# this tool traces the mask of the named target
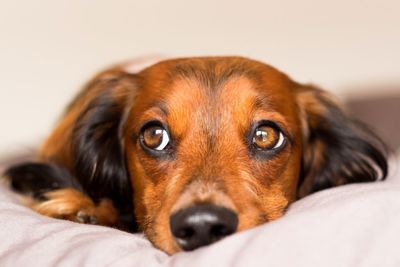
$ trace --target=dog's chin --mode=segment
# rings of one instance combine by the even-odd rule
[[[164,232],[158,232],[154,235],[153,233],[145,233],[148,238],[155,247],[165,252],[170,255],[183,251],[178,245],[170,234],[164,234]]]
[[[170,255],[183,251],[176,242],[172,234],[170,229],[169,222],[166,215],[161,212],[157,217],[150,220],[148,216],[146,223],[144,223],[145,227],[142,225],[138,225],[143,231],[148,240],[153,244],[153,246],[165,252]]]
[[[158,248],[170,255],[172,255],[179,252],[180,252],[184,251],[175,244],[171,244],[176,242],[170,242],[172,243],[168,245],[168,244],[163,248],[164,247],[160,247]]]

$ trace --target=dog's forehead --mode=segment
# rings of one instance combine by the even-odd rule
[[[257,116],[257,112],[269,112],[271,116],[279,115],[286,116],[292,111],[293,97],[291,91],[293,84],[288,77],[270,66],[243,58],[199,58],[195,59],[172,60],[159,63],[140,73],[142,81],[142,97],[138,97],[138,101],[145,99],[147,109],[154,111],[154,107],[159,108],[173,124],[176,131],[181,132],[190,125],[197,125],[209,132],[216,128],[220,128],[233,122],[237,125],[247,128],[250,120]]]
[[[140,74],[153,80],[158,78],[169,81],[175,80],[179,76],[184,77],[188,77],[196,79],[210,85],[216,85],[233,76],[241,75],[253,78],[255,80],[259,80],[266,74],[270,80],[289,80],[289,78],[283,73],[268,64],[242,57],[199,57],[197,58],[180,58],[161,61],[141,71]]]
[[[177,90],[180,91],[184,90],[188,97],[194,98],[199,97],[199,93],[210,99],[214,99],[220,95],[222,91],[225,92],[224,96],[230,98],[242,96],[243,98],[247,94],[256,94],[265,98],[270,98],[270,102],[278,102],[283,98],[288,99],[292,88],[295,83],[290,80],[289,77],[272,67],[263,63],[240,57],[204,57],[200,58],[186,58],[162,61],[150,67],[139,73],[144,89],[144,94],[148,96],[154,96],[154,100],[167,96]],[[241,94],[234,90],[242,90]]]

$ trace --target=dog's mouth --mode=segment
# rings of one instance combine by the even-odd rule
[[[236,213],[227,208],[210,204],[200,204],[192,206],[177,211],[171,215],[169,220],[171,232],[176,242],[183,251],[190,251],[203,246],[209,245],[223,238],[236,232],[238,225],[238,217]]]

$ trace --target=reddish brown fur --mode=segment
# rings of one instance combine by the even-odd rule
[[[170,214],[183,207],[200,202],[209,202],[231,208],[239,214],[239,231],[280,217],[290,202],[296,198],[296,191],[300,162],[302,129],[295,100],[295,90],[298,85],[289,80],[285,75],[264,64],[239,58],[205,58],[167,61],[153,66],[140,73],[141,81],[141,90],[137,92],[136,102],[132,103],[123,140],[125,144],[129,171],[135,192],[134,196],[135,212],[140,227],[157,246],[171,254],[179,250],[171,235],[168,224]],[[269,161],[257,161],[248,154],[243,138],[250,124],[261,119],[275,120],[282,124],[294,139],[288,146],[283,153]],[[175,161],[158,162],[144,153],[138,143],[132,141],[132,137],[139,129],[143,122],[150,119],[157,119],[169,125],[173,137],[180,141]],[[70,165],[72,153],[67,149],[72,126],[81,112],[95,95],[101,90],[101,86],[92,85],[88,91],[80,96],[70,108],[63,120],[45,143],[41,152],[42,159],[53,158],[55,154],[65,165]],[[210,95],[209,91],[214,90],[192,77],[184,77],[176,73],[171,78],[171,69],[180,64],[189,64],[206,71],[209,62],[216,63],[213,76],[217,77],[237,64],[254,71],[256,75],[233,74],[219,85],[218,94]],[[125,75],[118,71],[112,70],[97,76],[93,81],[104,81]],[[211,132],[215,135],[216,142],[213,151],[207,151],[207,137]],[[168,109],[168,115],[154,105],[161,101]],[[120,86],[119,95],[123,95],[124,88]]]
[[[321,117],[312,114],[325,114],[325,108],[315,96],[317,90],[297,84],[275,69],[262,63],[238,57],[222,58],[192,58],[163,61],[148,68],[137,74],[129,74],[124,71],[124,66],[116,67],[97,76],[75,100],[53,133],[43,145],[40,155],[43,160],[52,160],[72,169],[74,154],[71,150],[71,133],[74,123],[96,95],[108,89],[115,103],[123,107],[123,120],[119,135],[134,193],[134,210],[139,227],[156,246],[169,253],[181,251],[171,234],[169,218],[173,212],[197,203],[211,203],[231,209],[237,213],[239,219],[238,232],[282,216],[289,204],[297,198],[303,152],[307,162],[317,168],[324,159],[312,156],[303,148],[312,124],[318,124]],[[271,120],[280,125],[286,133],[288,141],[284,149],[267,160],[261,160],[250,153],[246,139],[251,125],[261,120]],[[162,160],[154,158],[143,150],[138,140],[142,125],[148,120],[157,120],[167,125],[175,144],[174,157]],[[93,212],[93,203],[83,197],[76,201],[76,192],[66,192],[59,195],[49,196],[52,200],[62,198],[65,206],[75,202],[74,211],[91,207]],[[300,192],[301,197],[311,192],[311,178],[307,178]],[[44,208],[34,207],[41,213],[56,217],[60,214],[49,207]],[[109,205],[106,210],[100,209],[114,219],[115,211]],[[317,142],[313,150],[324,150],[324,144]]]
[[[174,242],[169,229],[168,220],[171,212],[195,203],[209,202],[231,208],[239,214],[239,231],[280,217],[289,203],[295,199],[298,173],[300,168],[301,140],[301,127],[294,98],[295,84],[289,81],[287,77],[273,69],[255,62],[245,62],[249,68],[256,68],[261,77],[269,78],[259,80],[242,75],[234,75],[223,82],[215,95],[208,93],[205,85],[190,77],[173,77],[173,82],[167,85],[162,83],[170,69],[180,61],[170,61],[153,66],[142,73],[145,80],[138,97],[141,103],[135,103],[128,119],[129,130],[125,140],[130,171],[135,192],[135,207],[139,222],[148,237],[165,251],[172,253],[180,250]],[[247,146],[242,139],[250,124],[261,119],[274,120],[285,126],[287,130],[296,139],[279,156],[269,161],[258,161],[249,156]],[[171,135],[180,141],[175,161],[159,162],[146,155],[137,144],[129,139],[148,118],[155,118],[170,126]],[[241,59],[219,59],[215,72],[229,68],[232,60],[240,63]],[[158,99],[162,99],[168,111],[167,115],[161,110],[153,107]],[[215,142],[212,152],[208,146],[210,133],[214,135]],[[203,60],[188,60],[192,63],[204,64]],[[257,105],[257,101],[264,101],[262,108]]]

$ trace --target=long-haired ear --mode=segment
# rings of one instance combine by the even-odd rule
[[[344,184],[362,182],[370,182],[385,178],[388,170],[385,149],[382,143],[365,125],[350,118],[328,93],[319,89],[310,86],[298,88],[297,95],[297,102],[299,107],[303,125],[303,161],[302,172],[299,185],[298,196],[302,197],[316,191]]]
[[[132,196],[130,182],[125,164],[124,146],[122,137],[123,133],[123,127],[135,86],[131,78],[127,73],[117,71],[115,72],[107,72],[94,79],[87,87],[82,96],[78,97],[85,102],[84,107],[80,110],[79,115],[76,120],[71,133],[71,150],[73,161],[74,174],[79,180],[93,198],[109,197],[116,201],[123,203]]]

